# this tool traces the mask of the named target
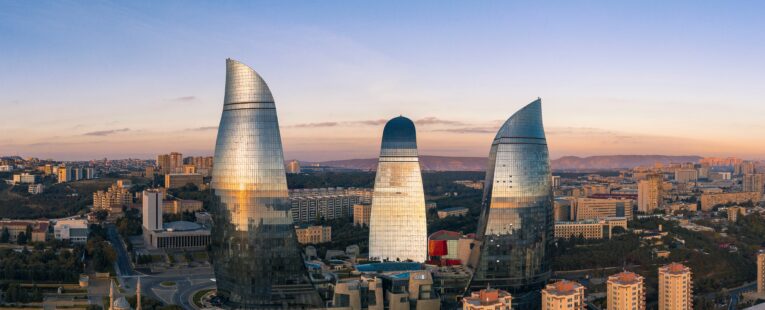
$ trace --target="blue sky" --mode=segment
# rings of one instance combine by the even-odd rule
[[[374,157],[378,151],[383,120],[402,114],[417,122],[421,154],[485,156],[496,128],[517,109],[541,96],[552,156],[616,154],[689,154],[765,158],[765,72],[765,19],[761,18],[765,2],[661,1],[459,2],[455,1],[383,2],[288,1],[214,2],[170,1],[154,2],[0,1],[0,114],[0,153],[68,159],[151,157],[159,153],[211,154],[222,105],[225,57],[234,58],[250,65],[266,79],[276,98],[286,157],[310,160]]]

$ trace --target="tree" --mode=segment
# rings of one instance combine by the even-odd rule
[[[27,237],[25,233],[26,232],[20,232],[17,237],[17,244],[22,245],[27,244]]]
[[[33,241],[32,227],[31,225],[27,225],[25,232],[27,238],[29,242]]]
[[[2,233],[0,233],[0,243],[8,243],[10,239],[10,233],[7,227],[4,227],[2,231]]]

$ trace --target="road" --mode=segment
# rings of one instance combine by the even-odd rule
[[[115,227],[111,224],[107,226],[107,237],[112,245],[117,256],[115,263],[115,271],[123,288],[128,292],[134,293],[136,285],[136,279],[140,277],[143,295],[156,300],[161,301],[167,304],[175,304],[180,306],[185,309],[194,309],[191,305],[191,298],[195,292],[201,289],[214,288],[213,273],[212,268],[208,267],[202,267],[183,269],[172,269],[160,274],[152,275],[146,275],[135,271],[130,261],[130,258],[121,237],[117,232]],[[165,287],[160,284],[163,282],[176,282],[175,287]]]

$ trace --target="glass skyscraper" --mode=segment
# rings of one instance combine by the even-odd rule
[[[213,193],[212,213],[213,219],[211,252],[218,293],[229,308],[290,309],[321,307],[322,301],[308,278],[307,272],[295,234],[290,209],[280,134],[274,100],[266,83],[254,70],[235,60],[227,59],[225,95],[223,109],[216,142],[211,186]]]
[[[424,262],[427,257],[427,234],[426,211],[422,179],[418,157],[415,125],[410,119],[401,116],[392,119],[386,123],[383,133],[380,156],[375,181],[370,220],[369,251],[369,259],[377,259],[385,261],[407,261]]]
[[[515,309],[539,309],[539,291],[550,277],[553,234],[553,198],[551,182],[551,171],[547,145],[542,120],[541,99],[537,99],[511,116],[499,130],[493,141],[490,151],[486,174],[481,216],[478,223],[477,242],[469,263],[474,270],[471,287],[474,291],[489,286],[511,292]]]

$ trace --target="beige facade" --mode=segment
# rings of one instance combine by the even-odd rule
[[[606,199],[584,198],[578,198],[575,203],[576,219],[578,221],[594,219],[601,219],[609,217],[624,217],[628,219],[632,219],[632,209],[634,201],[630,199]]]
[[[662,176],[657,174],[646,175],[645,179],[638,181],[638,211],[645,213],[651,213],[662,205],[663,198],[662,189],[662,182],[663,184]]]
[[[607,281],[607,309],[612,310],[642,310],[646,308],[645,297],[644,278],[636,273],[626,271],[610,276]]]
[[[756,192],[763,193],[765,190],[765,173],[754,173],[752,174],[745,174],[743,178],[743,192]]]
[[[659,310],[689,310],[693,309],[692,302],[692,280],[690,268],[678,263],[673,263],[659,268],[658,275],[659,288],[658,292],[659,296]]]
[[[623,227],[626,231],[627,227],[627,220],[624,218],[605,218],[607,219],[595,220],[590,220],[571,222],[555,222],[554,234],[556,238],[576,238],[581,236],[586,239],[596,239],[611,238],[613,229],[615,227]]]
[[[760,294],[765,294],[765,251],[760,250],[757,255],[756,264],[757,262],[757,277],[756,275],[757,293]]]
[[[8,230],[9,236],[9,242],[14,243],[18,241],[18,238],[21,233],[25,234],[29,226],[32,232],[31,236],[26,236],[28,242],[46,242],[47,233],[50,222],[46,220],[0,220],[0,231]]]
[[[122,211],[122,207],[126,207],[132,205],[132,196],[128,189],[120,186],[118,184],[114,184],[105,191],[98,191],[93,194],[93,206],[94,210],[105,210],[111,212],[116,212],[118,213]]]
[[[363,226],[368,226],[370,222],[371,210],[371,204],[355,204],[353,207],[353,211],[354,225]]]
[[[585,309],[584,288],[581,284],[570,281],[564,280],[548,285],[541,291],[542,299],[542,310],[581,310]]]
[[[698,171],[695,169],[686,168],[688,169],[681,169],[675,170],[675,181],[679,183],[686,183],[695,182],[698,180],[699,174],[698,176]]]
[[[296,230],[297,239],[300,244],[317,244],[331,241],[331,226],[309,226],[307,227],[296,227],[295,232]]]
[[[179,188],[184,186],[190,183],[195,185],[199,188],[201,188],[203,184],[203,177],[201,174],[193,173],[170,173],[165,175],[165,188]]]
[[[463,306],[463,310],[512,310],[512,298],[511,294],[503,290],[491,289],[483,289],[477,292],[472,292],[470,297],[464,297],[462,301]]]
[[[758,192],[737,192],[735,193],[705,194],[701,194],[701,207],[702,211],[711,211],[716,205],[732,203],[737,204],[744,203],[749,201],[758,202],[762,194]]]
[[[727,208],[727,214],[729,223],[730,222],[736,222],[739,217],[739,216],[746,215],[746,208],[734,206],[732,207]]]
[[[162,154],[157,156],[157,165],[159,168],[160,175],[161,174],[177,173],[182,172],[183,161],[183,157],[181,153],[173,152],[169,154]]]
[[[294,223],[312,223],[322,219],[334,219],[350,217],[352,214],[354,205],[359,204],[371,204],[372,194],[372,190],[365,188],[346,188],[339,187],[335,188],[326,188],[294,189],[289,191],[292,218]]]
[[[195,212],[203,210],[203,205],[202,201],[192,200],[177,199],[175,200],[164,200],[162,207],[163,214],[178,214],[186,212]]]

